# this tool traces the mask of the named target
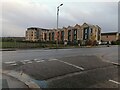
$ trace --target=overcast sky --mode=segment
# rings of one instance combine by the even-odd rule
[[[63,3],[63,6],[60,7],[59,22],[59,28],[66,27],[70,25],[73,26],[76,24],[80,24],[81,25],[85,22],[91,24],[99,25],[102,29],[102,32],[111,32],[118,31],[118,0],[92,0],[92,2],[87,2],[91,0],[87,0],[46,0],[5,0],[1,1],[2,3],[2,18],[0,15],[0,22],[2,19],[2,36],[25,36],[25,32],[28,27],[32,27],[32,26],[36,27],[45,28],[56,28],[56,7]],[[94,2],[96,1],[102,1],[100,2]],[[85,2],[80,2],[83,1]],[[107,2],[102,2],[105,1]]]

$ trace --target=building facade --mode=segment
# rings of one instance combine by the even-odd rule
[[[93,25],[85,23],[81,26],[81,31],[82,37],[81,35],[81,40],[92,40],[101,41],[101,28],[97,25]]]
[[[107,41],[111,41],[109,42],[114,41],[118,41],[116,40],[120,39],[120,36],[118,32],[110,32],[108,33],[101,33],[101,40],[105,42]]]
[[[97,25],[92,25],[85,23],[82,25],[77,24],[74,26],[70,26],[61,28],[57,30],[58,29],[46,29],[38,28],[30,27],[32,28],[27,28],[26,35],[26,40],[29,41],[58,41],[58,43],[61,42],[69,42],[67,43],[71,42],[75,43],[82,40],[82,41],[91,40],[101,41],[101,28]]]
[[[31,28],[27,28],[26,35],[25,39],[26,37],[26,41],[47,41],[48,39],[48,34],[49,30],[47,29],[40,28],[34,27],[29,27]]]

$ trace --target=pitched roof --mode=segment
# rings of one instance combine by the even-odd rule
[[[84,22],[82,26],[85,25],[92,27],[94,25],[90,24],[89,24],[85,22],[85,24]]]
[[[29,30],[33,29],[38,30],[49,31],[49,29],[40,28],[36,27],[30,27],[26,29]]]
[[[101,33],[101,35],[115,35],[119,32],[108,32],[106,33]]]

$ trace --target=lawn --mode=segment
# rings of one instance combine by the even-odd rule
[[[41,43],[37,43],[23,42],[2,42],[2,48],[38,48],[42,47],[42,44]],[[1,42],[0,41],[0,43],[1,43]]]
[[[55,48],[56,46],[56,44],[46,43],[42,43],[28,42],[0,42],[1,46],[0,48]],[[59,47],[63,47],[65,45],[60,44]]]

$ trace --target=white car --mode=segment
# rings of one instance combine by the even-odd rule
[[[107,45],[107,42],[103,41],[105,42],[101,42],[101,45]]]
[[[97,45],[101,45],[101,41],[96,42],[99,44]]]

